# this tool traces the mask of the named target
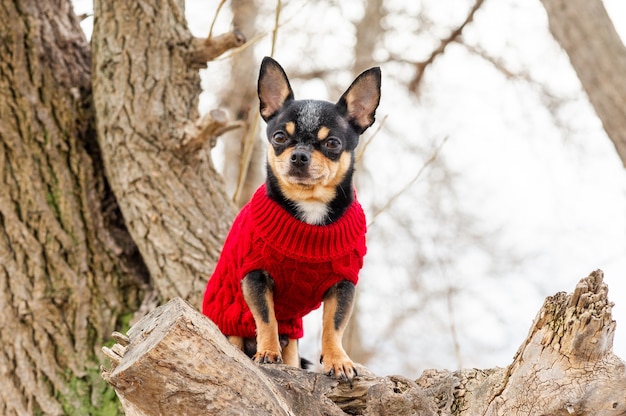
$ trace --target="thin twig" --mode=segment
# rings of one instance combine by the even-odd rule
[[[277,38],[278,30],[280,26],[280,21],[279,23],[282,6],[282,2],[281,0],[277,0],[277,3],[275,15],[275,24],[272,36],[271,55],[269,56],[274,57],[275,51],[276,42]]]
[[[457,368],[463,368],[463,363],[458,333],[455,316],[455,312],[453,298],[455,290],[450,281],[449,275],[442,259],[438,252],[438,247],[437,243],[433,238],[433,245],[435,248],[435,260],[438,265],[446,286],[445,292],[446,304],[449,322],[449,327],[452,339],[454,353],[457,363]]]
[[[237,48],[232,49],[228,52],[216,59],[217,60],[225,60],[229,59],[234,55],[251,46],[253,46],[262,39],[269,35],[270,32],[261,32],[256,35],[250,39],[244,44]],[[279,25],[272,30],[272,34],[279,29],[288,24],[308,5],[309,1],[308,0],[303,3],[299,9],[293,12],[291,16],[282,17],[282,22],[278,24]],[[313,77],[319,77],[319,74],[312,73],[310,76]],[[291,73],[292,78],[301,76],[300,75]],[[281,6],[280,16],[283,16],[282,11],[282,3]],[[272,38],[274,39],[273,44],[276,40],[275,36]],[[272,47],[272,57],[274,52]],[[329,73],[334,71],[328,70]]]
[[[457,40],[462,34],[465,27],[473,21],[476,11],[478,11],[484,2],[484,0],[476,0],[474,5],[470,10],[466,18],[462,24],[451,32],[447,38],[441,40],[439,45],[425,61],[415,64],[416,66],[417,72],[414,78],[409,85],[409,90],[416,91],[423,77],[426,67],[434,62],[437,57],[443,54],[448,45]]]
[[[254,143],[257,137],[257,132],[260,120],[259,111],[255,112],[250,124],[249,124],[243,144],[242,154],[240,160],[239,173],[235,190],[232,199],[235,204],[237,204],[241,196],[247,178],[254,147]]]
[[[435,161],[439,154],[442,148],[447,141],[450,136],[446,136],[434,151],[430,157],[423,165],[412,180],[408,182],[405,186],[388,199],[386,204],[374,213],[371,220],[368,225],[368,228],[372,226],[378,216],[383,212],[390,208],[390,207],[399,197],[410,189],[418,180],[421,176],[425,169]]]
[[[360,150],[356,156],[356,162],[359,162],[363,156],[367,147],[370,145],[374,138],[375,138],[382,128],[384,124],[387,119],[388,115],[385,115],[379,123],[377,128],[374,132],[363,144],[363,145],[360,149]]]
[[[227,0],[221,0],[218,6],[212,21],[207,39],[210,40],[212,39],[213,31],[218,16],[222,8],[226,1]]]

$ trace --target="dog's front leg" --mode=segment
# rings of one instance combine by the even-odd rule
[[[282,363],[281,351],[278,334],[278,324],[275,315],[273,297],[273,280],[266,271],[260,270],[255,270],[246,275],[241,283],[244,298],[254,318],[257,332],[257,351],[253,358],[256,363]]]
[[[322,347],[320,361],[324,367],[324,373],[336,378],[347,379],[351,384],[353,379],[357,374],[354,364],[348,356],[342,346],[342,339],[345,328],[352,312],[355,290],[354,284],[348,281],[344,280],[330,288],[324,297],[322,340]]]

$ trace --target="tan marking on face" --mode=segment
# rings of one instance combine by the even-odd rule
[[[321,126],[317,133],[317,137],[320,141],[324,140],[328,137],[330,130],[330,129],[324,126]]]
[[[344,178],[351,165],[351,156],[349,152],[344,152],[338,161],[333,161],[324,156],[321,152],[315,151],[311,154],[311,159],[308,178],[297,178],[289,176],[290,164],[290,160],[293,149],[287,149],[281,155],[277,156],[271,145],[268,149],[268,162],[272,170],[277,178],[284,196],[288,199],[294,201],[300,201],[328,203],[334,199],[336,195],[336,188]]]
[[[268,163],[274,174],[278,177],[285,175],[287,171],[283,168],[286,162],[283,157],[277,156],[273,147],[268,145]],[[288,151],[284,151],[282,156]]]
[[[285,129],[287,133],[291,136],[293,136],[295,132],[295,123],[291,121],[285,124]]]
[[[335,187],[340,184],[343,179],[350,168],[351,162],[351,154],[344,151],[337,162],[333,162],[327,159],[326,160],[331,163],[334,169],[332,175],[332,177],[329,181],[328,185]]]

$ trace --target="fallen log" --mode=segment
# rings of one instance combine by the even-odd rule
[[[426,370],[417,381],[398,376],[377,377],[361,365],[353,386],[317,373],[281,365],[257,365],[230,344],[213,323],[178,297],[147,315],[129,330],[127,335],[115,334],[117,345],[103,350],[111,358],[112,368],[102,370],[102,377],[115,388],[128,416],[219,414],[287,415],[482,415],[486,416],[547,415],[609,416],[626,415],[626,364],[611,351],[616,324],[612,319],[607,285],[603,281],[603,273],[599,269],[581,280],[572,294],[561,292],[546,299],[510,366],[485,370],[465,369],[456,371]]]

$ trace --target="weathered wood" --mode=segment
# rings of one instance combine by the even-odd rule
[[[486,401],[482,399],[468,402],[467,414],[496,415],[561,415],[623,415],[626,411],[626,375],[624,362],[612,353],[612,345],[616,324],[611,315],[612,304],[608,299],[608,287],[603,281],[603,272],[598,270],[581,280],[571,295],[561,292],[546,299],[531,328],[528,336],[518,351],[513,362],[504,374],[500,389]]]
[[[509,367],[485,370],[469,369],[454,371],[427,370],[415,381],[399,376],[377,377],[361,366],[353,387],[322,374],[279,365],[257,365],[229,344],[213,323],[181,299],[174,299],[145,317],[128,331],[129,345],[109,351],[124,355],[113,361],[114,367],[101,374],[116,390],[128,415],[194,414],[325,415],[508,415],[626,415],[626,376],[624,362],[611,352],[615,328],[602,271],[596,271],[578,283],[574,292],[568,295],[562,292],[547,298],[536,318],[526,339]]]
[[[89,44],[72,9],[72,1],[13,0],[2,2],[0,9],[0,357],[0,414],[4,416],[92,414],[110,404],[107,384],[93,374],[101,362],[93,349],[113,332],[116,319],[139,308],[143,294],[142,281],[148,278],[107,183],[95,136],[91,79],[91,54]]]
[[[230,122],[230,121],[225,111],[216,109],[209,112],[199,118],[195,122],[190,122],[183,128],[184,134],[182,139],[172,150],[186,160],[192,162],[201,158],[200,150],[208,144],[208,148],[213,148],[216,143],[217,137],[228,131],[239,128],[243,125],[241,122]]]
[[[232,347],[215,326],[181,299],[177,298],[150,314],[131,328],[128,333],[130,343],[122,359],[110,373],[103,371],[103,377],[115,387],[123,401],[127,413],[141,415],[219,413],[230,412],[234,409],[248,409],[256,414],[279,415],[292,414],[272,384],[259,368],[250,365],[248,358]]]
[[[198,96],[201,90],[198,71],[187,64],[192,48],[192,36],[187,26],[183,0],[168,1],[116,2],[96,0],[94,4],[95,23],[92,37],[93,57],[92,74],[98,143],[108,181],[117,200],[129,232],[150,275],[150,284],[159,299],[183,298],[194,304],[200,303],[207,277],[211,274],[235,211],[207,152],[199,151],[229,124],[222,113],[216,112],[200,118],[198,112]]]

